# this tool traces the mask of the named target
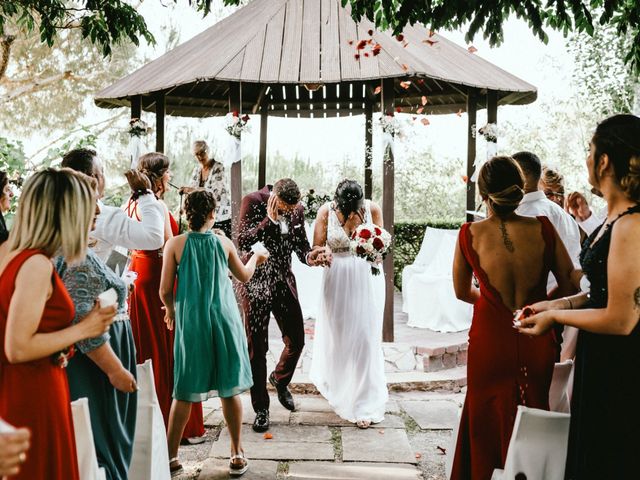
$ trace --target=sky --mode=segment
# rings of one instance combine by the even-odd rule
[[[549,30],[549,41],[546,46],[531,33],[525,22],[514,18],[507,21],[504,27],[504,43],[498,47],[492,47],[478,35],[472,43],[477,49],[476,54],[534,85],[538,88],[538,100],[529,106],[505,106],[498,109],[498,121],[538,118],[542,115],[541,105],[557,97],[572,95],[570,79],[574,59],[567,53],[562,35]],[[297,156],[327,165],[342,162],[345,157],[359,164],[364,163],[364,116],[322,119],[287,119],[275,117],[269,119],[268,155],[278,151],[287,157]],[[234,10],[222,5],[222,0],[213,0],[214,13],[204,18],[188,5],[187,0],[181,0],[175,4],[169,1],[146,0],[138,7],[158,41],[157,47],[142,45],[139,54],[150,59],[156,58],[166,51],[167,26],[173,24],[179,32],[179,43],[185,42]],[[438,159],[466,158],[466,113],[459,117],[455,115],[429,115],[430,125],[425,126],[417,122],[405,128],[407,139],[396,143],[396,161],[401,162],[405,152],[431,149]],[[193,133],[191,141],[202,138],[208,141],[219,158],[224,157],[229,142],[224,118],[206,119],[186,119],[168,117],[167,126],[169,132],[188,127]],[[259,141],[259,117],[253,117],[251,132],[243,134],[242,151],[257,156]],[[90,106],[86,123],[92,123],[101,118],[110,116],[114,112]],[[438,32],[461,46],[466,46],[463,31]],[[374,133],[374,162],[382,157],[381,138],[379,127]],[[478,113],[478,126],[486,123],[486,110]],[[143,119],[153,126],[155,115],[143,113]],[[38,150],[39,142],[30,142],[31,151]],[[154,139],[149,138],[147,147],[154,148]],[[485,141],[479,139],[478,146],[480,153]],[[190,149],[190,141],[178,148]],[[120,128],[127,129],[125,122]]]

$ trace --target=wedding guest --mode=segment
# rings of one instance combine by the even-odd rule
[[[0,433],[0,477],[9,476],[13,476],[19,473],[21,465],[26,461],[28,452],[30,445],[30,431],[26,428],[21,428],[11,432],[4,432]]]
[[[556,170],[545,166],[542,169],[541,177],[539,183],[539,187],[544,193],[547,199],[555,203],[560,207],[564,209],[565,198],[564,177]]]
[[[215,223],[216,202],[214,194],[208,190],[194,190],[187,196],[185,208],[190,232],[170,239],[165,246],[160,294],[166,309],[165,320],[169,329],[175,328],[173,397],[168,432],[168,443],[171,473],[176,474],[183,470],[177,457],[180,439],[191,410],[191,402],[200,402],[216,396],[220,397],[224,416],[231,437],[230,475],[237,476],[242,474],[249,468],[241,445],[242,405],[238,395],[252,386],[252,379],[246,339],[233,288],[228,276],[229,270],[240,282],[246,282],[252,277],[256,267],[266,261],[268,254],[258,252],[244,266],[231,240],[222,235],[214,234],[211,229]],[[174,298],[174,287],[177,276],[177,288]]]
[[[460,231],[453,264],[453,281],[457,298],[474,305],[473,317],[469,335],[468,364],[467,370],[468,388],[461,419],[451,478],[455,480],[489,480],[495,468],[503,468],[518,405],[549,410],[549,391],[555,360],[555,341],[553,331],[534,339],[519,336],[513,325],[513,311],[547,297],[546,283],[549,272],[554,272],[562,294],[572,288],[570,277],[573,266],[562,241],[546,216],[531,217],[518,215],[517,210],[524,195],[524,177],[518,165],[511,157],[493,157],[479,171],[478,188],[488,212],[488,219],[463,225]],[[479,288],[475,287],[472,278],[478,279]]]
[[[0,382],[0,416],[15,426],[28,428],[31,432],[31,453],[14,479],[78,480],[79,476],[67,379],[64,367],[72,345],[82,340],[100,335],[108,330],[116,311],[114,307],[100,308],[97,304],[81,322],[72,325],[74,306],[60,278],[53,268],[52,258],[58,251],[70,261],[82,261],[85,255],[89,232],[95,211],[94,184],[85,176],[67,169],[60,170],[46,169],[32,175],[24,186],[14,225],[8,239],[0,248],[0,329]]]
[[[6,172],[0,171],[0,244],[7,240],[9,233],[5,221],[4,216],[9,210],[11,206],[11,201],[13,194]]]
[[[69,362],[67,374],[71,399],[88,398],[92,432],[98,463],[105,471],[107,480],[126,480],[133,451],[133,444],[136,422],[137,397],[134,393],[137,389],[135,377],[136,371],[136,359],[134,341],[126,305],[127,286],[90,248],[84,261],[70,264],[60,255],[54,265],[75,305],[75,316],[71,324],[78,323],[90,312],[100,294],[112,288],[117,292],[117,314],[108,332],[96,337],[76,342],[76,354]],[[97,206],[96,215],[100,214]]]
[[[330,264],[331,257],[327,248],[317,248],[311,251],[305,230],[304,210],[300,202],[301,195],[297,185],[292,179],[281,179],[272,186],[268,185],[259,191],[248,194],[242,199],[238,235],[239,246],[246,260],[254,244],[261,241],[270,254],[269,260],[258,268],[253,278],[247,283],[238,286],[238,292],[242,301],[253,379],[251,391],[252,405],[256,415],[252,428],[259,433],[269,429],[269,397],[266,386],[267,378],[268,325],[272,312],[282,334],[284,347],[274,371],[269,375],[269,381],[276,389],[280,403],[288,410],[295,410],[295,403],[288,388],[304,346],[304,321],[297,293],[295,277],[291,269],[292,253],[296,253],[301,262],[311,266]]]
[[[136,249],[131,252],[130,270],[137,273],[135,287],[129,298],[129,311],[136,349],[137,363],[143,363],[148,359],[152,360],[154,379],[158,400],[167,427],[171,405],[171,394],[173,387],[173,332],[167,330],[164,321],[164,309],[159,294],[159,290],[162,267],[162,249]],[[142,155],[139,159],[137,169],[150,180],[152,193],[160,200],[163,211],[164,235],[164,243],[178,233],[178,225],[162,199],[169,186],[171,176],[169,158],[161,153],[153,152]],[[204,428],[201,403],[192,409],[192,417],[185,431],[185,440],[192,439],[190,443],[203,443]],[[125,206],[125,211],[130,218],[140,221],[144,221],[144,213],[140,207],[140,197],[135,191]]]
[[[180,188],[180,194],[186,194],[191,192],[198,188],[204,188],[209,190],[213,193],[217,203],[216,212],[216,223],[213,228],[222,230],[229,239],[232,235],[231,228],[231,201],[229,193],[230,184],[223,164],[213,158],[209,158],[210,150],[208,144],[202,140],[194,141],[192,152],[199,164],[194,169],[188,186]]]
[[[640,329],[638,322],[640,315],[640,224],[640,118],[633,115],[616,115],[603,120],[595,130],[586,162],[590,184],[602,193],[607,203],[606,221],[590,235],[581,253],[582,268],[591,284],[590,293],[531,305],[537,314],[522,320],[520,331],[528,335],[546,335],[555,322],[580,328],[576,356],[566,477],[570,479],[636,478],[640,468],[640,459],[634,437],[640,430],[640,410],[633,404],[640,396]]]
[[[385,377],[381,335],[384,312],[384,275],[373,276],[370,263],[350,252],[350,237],[361,224],[373,224],[383,227],[381,208],[377,204],[365,199],[361,186],[353,180],[344,180],[337,187],[333,201],[325,204],[318,210],[314,234],[314,246],[327,247],[332,251],[333,259],[330,267],[325,269],[322,282],[319,315],[316,324],[310,378],[338,415],[362,428],[383,421],[388,394]]]
[[[130,219],[122,209],[111,206],[105,205],[100,201],[104,194],[105,181],[102,163],[95,150],[82,148],[72,150],[66,153],[62,160],[62,167],[70,168],[95,178],[98,183],[98,190],[100,214],[97,216],[95,228],[92,232],[91,236],[99,241],[93,248],[94,252],[103,260],[107,260],[114,246],[119,246],[128,249],[136,249],[151,250],[161,248],[164,243],[163,229],[165,214],[163,206],[150,191],[151,186],[149,181],[141,172],[134,170],[127,171],[125,175],[132,191],[137,193],[140,216],[144,220],[138,221]]]

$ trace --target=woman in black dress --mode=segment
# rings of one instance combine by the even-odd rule
[[[594,231],[584,243],[581,258],[582,268],[590,283],[590,293],[532,305],[537,314],[521,321],[520,332],[530,335],[537,335],[548,330],[555,322],[580,328],[577,347],[568,454],[565,477],[572,480],[595,479],[623,479],[640,478],[640,452],[638,445],[640,430],[640,327],[638,323],[640,316],[640,149],[640,118],[633,115],[615,115],[599,124],[591,141],[587,165],[590,183],[603,194],[608,206],[607,217],[603,225]]]
[[[0,171],[0,244],[7,240],[9,233],[4,218],[4,214],[9,211],[11,203],[11,199],[13,196],[7,175],[4,171]]]

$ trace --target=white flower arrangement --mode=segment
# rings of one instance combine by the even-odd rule
[[[487,142],[491,142],[496,143],[499,135],[498,125],[494,123],[489,123],[479,129],[477,132],[484,136],[484,138]]]
[[[404,138],[404,130],[402,125],[402,121],[391,112],[386,114],[382,115],[379,121],[379,125],[381,126],[383,133],[395,136],[401,139]]]
[[[228,133],[240,141],[242,133],[249,132],[250,128],[248,124],[250,117],[247,115],[240,116],[238,111],[234,111],[226,114],[227,124],[225,128]]]
[[[130,136],[134,137],[140,137],[148,135],[151,131],[151,129],[145,122],[138,118],[132,118],[129,122],[129,128],[128,132]]]

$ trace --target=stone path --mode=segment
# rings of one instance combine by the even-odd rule
[[[245,415],[242,433],[244,448],[250,461],[250,470],[241,478],[273,480],[304,479],[322,480],[326,479],[445,480],[445,461],[451,453],[451,430],[455,424],[464,395],[459,393],[404,392],[391,394],[386,408],[387,414],[384,421],[366,430],[361,430],[335,415],[326,401],[318,395],[295,395],[297,411],[289,412],[280,406],[274,395],[271,400],[271,414],[272,426],[268,435],[252,432],[253,415],[248,394],[241,394]],[[228,478],[229,436],[224,424],[218,399],[212,399],[204,404],[208,440],[202,445],[180,447],[180,457],[186,472],[177,479],[215,480]]]

